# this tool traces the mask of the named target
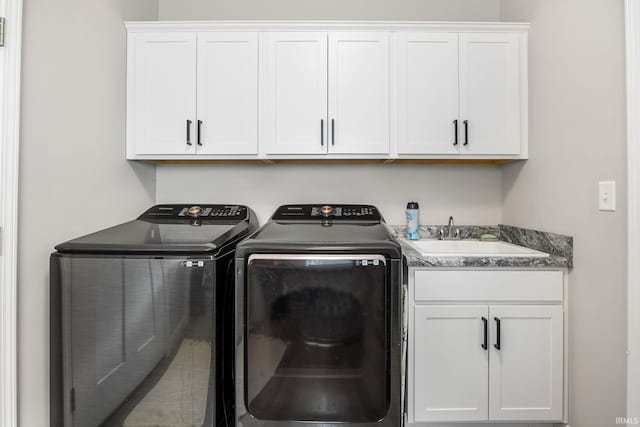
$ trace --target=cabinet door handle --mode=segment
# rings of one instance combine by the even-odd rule
[[[501,321],[498,317],[494,317],[494,319],[496,323],[496,342],[494,346],[497,350],[501,350]]]
[[[464,123],[465,133],[465,141],[463,145],[466,146],[469,144],[468,127],[468,120],[464,120],[463,123]]]
[[[190,146],[192,145],[191,140],[191,126],[192,122],[191,120],[187,120],[186,129],[186,144]]]
[[[335,144],[335,119],[332,119],[331,122],[331,130],[332,146],[336,145]]]
[[[483,344],[480,346],[484,349],[482,350],[487,350],[488,348],[488,319],[484,317],[482,317],[483,326],[484,332],[484,337]]]
[[[202,146],[203,144],[201,143],[202,125],[203,121],[202,120],[198,120],[197,123],[197,144],[198,146]]]
[[[453,122],[454,128],[454,141],[453,145],[456,146],[458,145],[458,120],[454,120]]]
[[[321,146],[324,146],[324,121],[325,120],[321,119]]]

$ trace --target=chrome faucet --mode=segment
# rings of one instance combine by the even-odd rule
[[[455,224],[454,225],[454,220],[453,216],[450,216],[448,223],[448,227],[447,225],[448,231],[448,237],[451,238],[452,236],[452,228],[453,228]]]
[[[439,240],[447,240],[460,239],[460,231],[457,227],[454,232],[453,226],[454,228],[455,226],[454,220],[453,216],[450,216],[447,227],[447,235],[445,238],[445,233],[444,229],[441,228],[439,231]]]

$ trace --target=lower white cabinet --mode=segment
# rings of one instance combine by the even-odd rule
[[[505,301],[488,299],[496,297],[489,292],[488,298],[477,292],[469,292],[465,297],[454,283],[464,276],[463,288],[474,288],[473,271],[431,271],[412,269],[410,273],[409,288],[409,424],[455,422],[566,422],[565,399],[566,392],[565,375],[565,301],[563,294],[551,291],[555,287],[563,289],[564,282],[562,273],[550,275],[550,271],[522,272],[528,286],[536,287],[535,278],[539,272],[541,283],[551,288],[549,292],[530,292],[534,297]],[[480,288],[494,275],[493,283],[505,283],[500,275],[504,273],[516,282],[519,276],[513,270],[497,271],[477,271],[481,279],[475,282]],[[450,295],[442,288],[443,283],[450,285]],[[550,282],[550,278],[555,278],[556,284]],[[426,299],[425,295],[431,295],[431,300]]]
[[[563,307],[559,305],[545,306],[490,306],[489,311],[491,330],[491,341],[489,361],[489,419],[494,420],[562,420],[563,384]]]
[[[416,421],[486,420],[488,416],[488,352],[481,347],[483,343],[483,326],[482,319],[487,322],[488,310],[487,306],[417,306],[415,310],[414,335],[415,347],[414,396]]]

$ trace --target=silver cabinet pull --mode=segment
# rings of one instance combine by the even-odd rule
[[[191,126],[192,122],[191,120],[187,120],[186,129],[186,144],[190,146],[192,145],[191,140]]]

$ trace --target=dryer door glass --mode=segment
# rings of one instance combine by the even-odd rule
[[[278,421],[375,422],[385,417],[389,406],[389,310],[390,306],[387,288],[387,269],[384,256],[374,255],[322,256],[288,255],[253,255],[249,258],[247,281],[245,392],[245,403],[248,410],[256,419]]]

